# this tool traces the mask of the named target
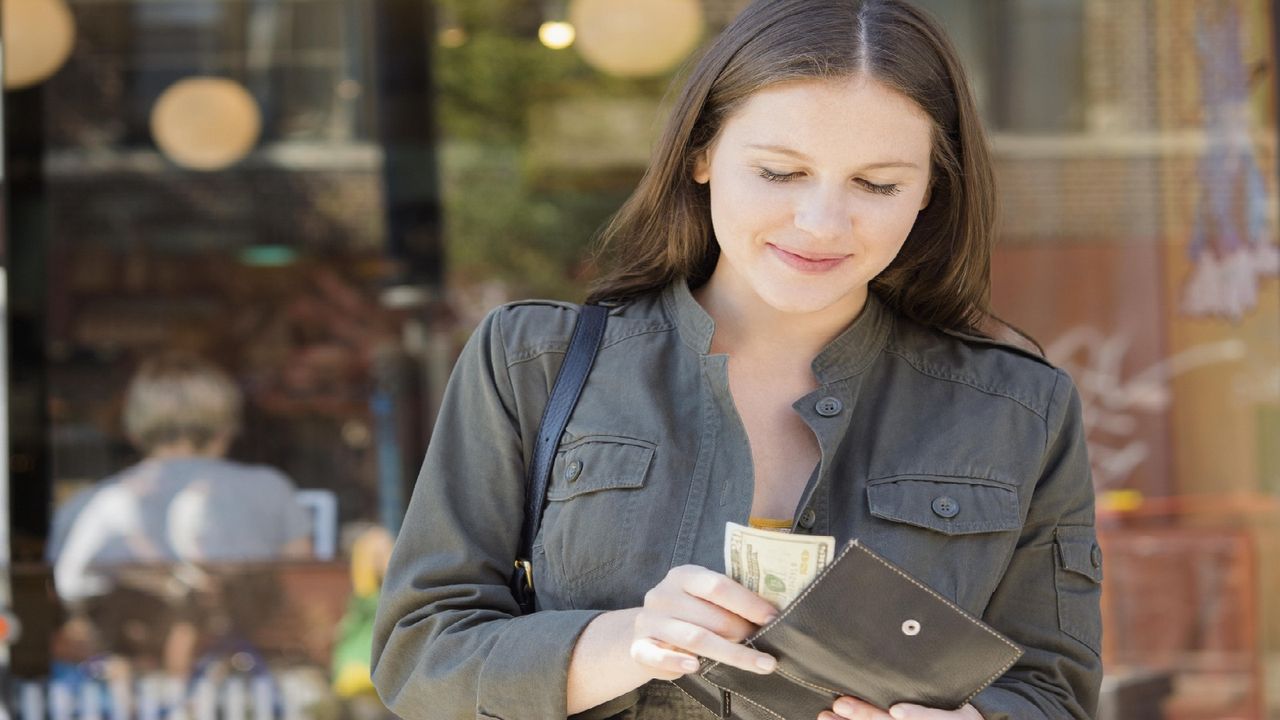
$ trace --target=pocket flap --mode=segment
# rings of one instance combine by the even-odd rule
[[[1074,572],[1089,578],[1096,583],[1101,583],[1103,579],[1101,548],[1096,541],[1095,529],[1091,526],[1064,526],[1056,528],[1055,535],[1058,552],[1058,559],[1063,569]]]
[[[1017,530],[1021,525],[1017,489],[985,479],[953,476],[912,475],[877,479],[869,482],[867,490],[871,514],[883,519],[910,524],[951,535]]]
[[[580,438],[560,449],[554,462],[547,493],[548,501],[563,501],[585,494],[603,490],[625,488],[638,488],[643,486],[655,451],[653,444],[631,438],[593,435]]]

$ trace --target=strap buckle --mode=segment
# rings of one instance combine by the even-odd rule
[[[513,564],[518,571],[522,571],[524,581],[524,585],[527,590],[531,592],[534,590],[531,563],[527,560],[517,559]]]

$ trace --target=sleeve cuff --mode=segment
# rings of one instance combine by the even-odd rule
[[[532,717],[549,718],[567,716],[567,689],[569,661],[579,636],[590,622],[605,611],[601,610],[540,611],[512,619],[489,651],[481,670],[477,690],[477,710],[480,715],[497,720],[513,720]]]

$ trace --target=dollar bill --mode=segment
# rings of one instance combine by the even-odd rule
[[[803,590],[829,563],[834,555],[835,537],[803,535],[757,529],[730,522],[726,524],[724,548],[726,574],[780,609],[797,598]]]

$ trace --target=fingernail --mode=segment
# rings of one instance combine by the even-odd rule
[[[852,713],[854,709],[851,704],[843,701],[840,701],[834,704],[834,709],[842,715],[847,715]]]
[[[776,621],[778,617],[777,613],[769,616],[764,620],[766,625],[770,624]]]
[[[890,715],[897,720],[902,720],[907,717],[907,710],[901,706],[896,706],[890,709]]]
[[[757,667],[766,672],[773,672],[776,667],[776,660],[771,657],[761,657],[756,660]]]
[[[688,659],[690,660],[683,660],[681,663],[681,667],[686,671],[692,672],[698,670],[700,666],[697,660]]]

